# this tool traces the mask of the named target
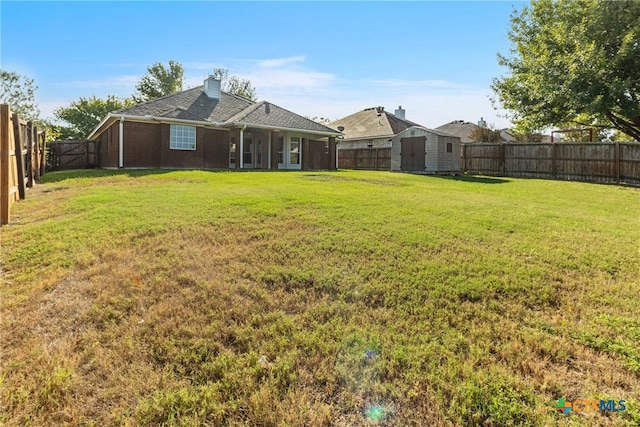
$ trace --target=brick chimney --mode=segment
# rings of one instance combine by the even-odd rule
[[[398,109],[395,110],[394,114],[396,118],[400,119],[405,120],[405,110],[401,108],[403,107],[399,105]]]

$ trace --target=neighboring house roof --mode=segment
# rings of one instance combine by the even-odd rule
[[[474,131],[480,127],[477,124],[460,120],[456,120],[436,128],[438,130],[443,131],[460,138],[462,143],[475,142],[471,136]],[[506,129],[501,129],[500,136],[501,141],[507,143],[511,143],[516,141],[515,137]]]
[[[412,126],[421,126],[406,119],[401,119],[392,114],[382,110],[382,107],[368,108],[335,121],[328,126],[336,129],[340,126],[344,127],[343,133],[344,135],[344,141],[372,138],[391,137]]]
[[[179,122],[191,122],[223,128],[230,128],[244,125],[276,129],[285,129],[339,136],[340,132],[265,101],[256,102],[221,91],[219,99],[207,97],[203,85],[174,94],[169,95],[119,110],[109,114],[89,135],[89,139],[98,134],[123,115],[128,119],[138,119],[142,121],[163,120]]]
[[[461,120],[456,120],[454,121],[438,127],[435,129],[445,132],[449,134],[460,138],[463,143],[469,142],[473,142],[471,135],[473,131],[480,127],[474,123],[468,122]]]

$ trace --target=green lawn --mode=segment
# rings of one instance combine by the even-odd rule
[[[13,209],[12,224],[2,227],[0,425],[204,425],[253,426],[624,425],[640,425],[640,190],[631,188],[555,181],[476,177],[432,177],[364,171],[316,172],[80,171],[50,174]],[[553,409],[558,399],[626,400],[626,412],[561,414]]]

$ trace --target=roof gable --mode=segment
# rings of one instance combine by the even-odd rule
[[[379,111],[380,107],[367,108],[338,120],[331,123],[330,126],[337,129],[339,125],[344,127],[343,131],[345,140],[354,139],[360,139],[392,136],[412,126],[421,126],[413,122],[403,119],[401,119],[390,113],[385,111]]]
[[[461,120],[457,120],[440,126],[435,129],[439,130],[460,138],[462,142],[472,142],[471,134],[474,130],[478,128],[478,125],[470,122],[466,122]]]
[[[250,124],[261,125],[278,128],[312,131],[338,133],[336,130],[294,113],[276,105],[262,100],[261,102],[248,108],[236,117],[234,121]]]
[[[204,92],[203,85],[177,93],[169,95],[119,110],[115,113],[136,116],[148,116],[172,118],[186,118],[193,120],[221,123],[226,121],[234,115],[254,104],[254,102],[222,91],[219,99],[209,98]],[[179,110],[183,113],[175,113]]]
[[[178,119],[214,123],[224,126],[232,126],[239,123],[243,124],[315,132],[332,133],[339,134],[336,130],[318,123],[280,107],[265,101],[256,102],[225,92],[221,92],[220,99],[209,98],[204,91],[204,86],[200,86],[178,93],[169,95],[119,110],[113,114],[145,117],[152,116],[157,118]]]
[[[400,139],[408,135],[411,135],[412,130],[419,130],[423,132],[443,137],[449,137],[460,138],[456,136],[448,133],[441,130],[428,128],[421,126],[413,126],[408,128],[397,134],[395,138]]]

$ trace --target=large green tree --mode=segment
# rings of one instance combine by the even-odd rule
[[[136,86],[137,93],[133,97],[138,102],[142,102],[179,92],[183,90],[184,70],[180,63],[170,60],[167,67],[160,63],[156,63],[146,68],[147,72],[138,83]]]
[[[39,88],[35,85],[34,80],[16,73],[4,70],[0,70],[0,103],[8,104],[13,112],[17,113],[22,118],[28,120],[38,120],[40,112],[35,99],[35,91]]]
[[[253,101],[257,100],[256,90],[248,79],[241,79],[234,75],[229,76],[229,70],[225,68],[215,68],[212,75],[221,81],[221,89],[225,92],[240,96]]]
[[[62,107],[55,110],[54,115],[58,119],[68,123],[68,126],[60,126],[55,129],[58,134],[59,139],[85,139],[89,134],[100,122],[107,114],[116,110],[130,106],[134,104],[134,100],[129,98],[125,99],[110,95],[105,100],[94,96],[87,98],[82,97],[77,100],[72,102],[68,107]]]
[[[603,0],[532,0],[530,5],[512,13],[508,36],[512,44],[509,55],[498,55],[499,64],[507,68],[508,75],[493,80],[492,87],[498,97],[493,101],[508,111],[510,117],[520,130],[528,132],[550,126],[593,126],[597,128],[614,128],[640,141],[640,1],[634,0],[609,1]]]

